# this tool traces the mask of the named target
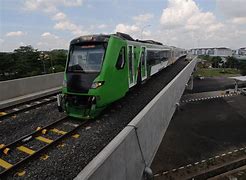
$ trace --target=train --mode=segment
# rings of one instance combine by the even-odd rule
[[[59,112],[66,112],[67,116],[83,119],[92,119],[96,117],[107,107],[112,103],[124,97],[128,91],[136,86],[141,84],[163,69],[172,64],[180,58],[186,56],[186,51],[183,49],[171,46],[164,45],[159,42],[151,40],[142,40],[134,39],[128,34],[117,32],[118,33],[106,35],[102,34],[81,36],[74,39],[70,42],[67,60],[64,75],[64,79],[62,89],[62,93],[57,95],[57,104]]]

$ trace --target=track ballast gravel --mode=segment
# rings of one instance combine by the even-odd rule
[[[30,110],[26,112],[23,112],[14,116],[4,119],[0,121],[0,144],[8,144],[18,139],[23,136],[28,134],[34,131],[37,127],[41,126],[43,127],[54,122],[60,118],[65,117],[65,113],[59,113],[57,109],[56,104],[54,101],[53,103],[47,104],[43,106]]]
[[[150,79],[144,84],[131,90],[123,99],[113,104],[102,113],[103,115],[94,120],[85,128],[78,130],[80,137],[76,139],[71,137],[63,141],[63,146],[50,148],[47,153],[49,157],[47,160],[38,160],[36,159],[28,163],[23,168],[26,172],[25,176],[20,177],[15,174],[11,174],[7,179],[53,179],[73,179],[107,144],[131,121],[154,97],[158,93],[189,63],[181,59],[171,66],[165,69]],[[49,116],[44,117],[40,113],[39,119],[48,120]],[[52,117],[59,115],[55,110],[51,116]]]

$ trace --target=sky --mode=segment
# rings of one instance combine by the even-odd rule
[[[70,41],[78,36],[92,34],[109,34],[117,32],[122,32],[130,34],[133,38],[140,39],[150,39],[158,41],[164,44],[171,45],[188,49],[196,47],[228,47],[234,49],[242,47],[246,47],[246,0],[0,0],[0,51],[12,51],[22,45],[30,45],[39,50],[49,50],[62,48],[67,49]]]

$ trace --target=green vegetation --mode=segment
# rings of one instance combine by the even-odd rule
[[[198,69],[196,73],[195,71],[195,76],[212,77],[217,77],[215,76],[224,77],[235,76],[246,75],[246,62],[238,61],[236,58],[232,57],[220,58],[222,57],[213,57],[206,55],[202,55],[198,57],[202,60],[198,65]]]
[[[243,63],[243,61],[240,66],[240,71],[241,75],[245,76],[246,74],[246,62]]]
[[[210,61],[211,57],[208,55],[199,55],[198,58],[201,58],[199,59]]]
[[[223,69],[225,68],[209,68],[211,69],[206,68],[202,68],[200,69],[199,69],[194,73],[195,77],[201,76],[204,77],[223,77],[238,76],[240,75],[240,71],[236,69],[227,68]]]
[[[66,60],[67,54],[67,50],[59,49],[61,50],[43,51],[39,51],[31,46],[22,46],[10,53],[0,52],[0,81],[8,80],[13,79],[50,73],[56,72],[60,72],[64,71]],[[241,73],[241,75],[246,75],[246,62],[240,62],[233,57],[227,57],[224,64],[221,57],[212,57],[207,55],[203,55],[198,57],[203,60],[203,63],[197,64],[200,70],[194,74],[204,76],[211,76],[209,77],[218,76],[226,76],[237,75]],[[223,68],[221,69],[205,69],[210,66],[216,68]],[[235,69],[232,72],[229,68]],[[239,69],[240,71],[236,70]]]
[[[0,52],[0,81],[8,80],[13,79],[31,76],[39,75],[43,74],[63,71],[65,66],[67,54],[67,50],[59,50],[45,51],[43,52],[33,48],[32,46],[22,46],[17,49],[14,50],[14,52],[8,53],[4,52]]]
[[[237,70],[240,66],[240,62],[235,58],[231,56],[225,57],[227,58],[222,58],[218,56],[213,56],[213,57],[206,55],[202,55],[200,56],[199,57],[199,58],[209,63],[211,63],[212,67],[215,68],[221,68],[219,67],[228,68],[237,68]]]
[[[234,68],[238,68],[236,69],[240,68],[240,63],[236,58],[232,57],[227,57],[226,67]]]

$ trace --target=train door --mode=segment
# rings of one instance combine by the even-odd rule
[[[128,73],[129,87],[130,89],[133,85],[134,87],[135,82],[135,78],[134,65],[134,49],[132,45],[129,45],[128,48]]]
[[[147,61],[146,63],[147,59],[146,61],[147,58],[146,47],[141,47],[141,64],[140,62],[141,68],[140,66],[141,70],[141,79],[144,80],[147,78]]]

